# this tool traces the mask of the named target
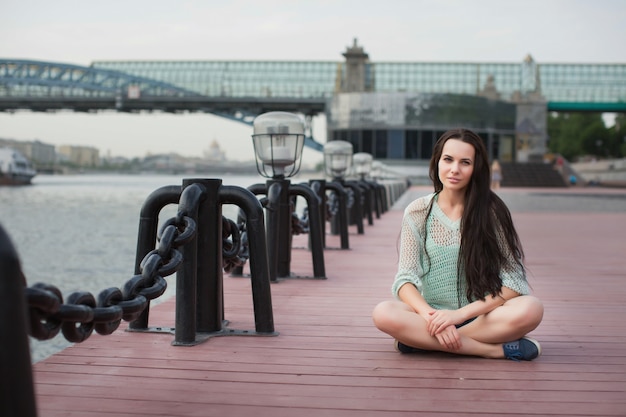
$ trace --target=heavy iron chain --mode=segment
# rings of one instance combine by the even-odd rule
[[[242,222],[238,225],[233,221],[224,217],[222,219],[222,226],[223,268],[225,272],[230,272],[236,268],[244,265],[249,257],[249,245],[246,224]],[[232,236],[232,241],[228,238]]]
[[[296,235],[309,233],[309,219],[308,208],[304,208],[302,217],[299,217],[295,211],[295,206],[292,200],[290,204],[291,214],[291,227],[292,235]],[[269,200],[266,196],[258,200],[264,208],[268,208]]]
[[[121,289],[113,287],[101,291],[96,299],[91,293],[83,291],[75,292],[69,295],[65,304],[60,290],[54,286],[43,283],[38,283],[25,289],[30,322],[29,335],[40,340],[47,340],[56,336],[60,330],[68,341],[75,343],[83,342],[95,331],[102,335],[110,335],[119,327],[121,320],[132,321],[137,319],[152,300],[162,295],[168,286],[164,278],[176,272],[183,264],[183,255],[177,248],[187,243],[195,237],[197,230],[196,222],[185,213],[179,212],[177,216],[165,221],[157,235],[158,244],[157,248],[146,254],[140,265],[141,274],[136,275],[126,282]],[[228,267],[233,263],[242,264],[248,257],[243,247],[238,227],[230,219],[222,218],[223,224],[228,224],[223,235],[223,256]],[[232,242],[227,238],[232,235]]]
[[[347,208],[352,208],[355,203],[355,194],[354,190],[350,187],[347,187],[346,191],[347,195],[347,199],[346,204]]]

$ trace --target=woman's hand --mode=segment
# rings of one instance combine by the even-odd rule
[[[427,327],[429,334],[437,339],[440,344],[449,350],[455,351],[461,348],[461,339],[459,334],[455,325],[463,322],[464,320],[462,314],[456,310],[430,310],[425,318],[427,322]]]
[[[462,345],[460,336],[457,329],[454,325],[450,325],[435,335],[439,343],[446,348],[450,350],[455,351],[460,349]]]
[[[431,336],[436,336],[440,333],[447,329],[449,326],[453,326],[457,324],[463,323],[464,319],[461,313],[457,310],[436,310],[429,312],[429,318],[427,321],[428,325],[427,327],[428,331]]]

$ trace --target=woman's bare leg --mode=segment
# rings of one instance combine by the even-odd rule
[[[375,325],[381,330],[406,345],[423,349],[494,358],[501,358],[505,356],[501,344],[520,338],[538,326],[543,313],[543,308],[540,302],[534,297],[524,296],[507,301],[504,305],[495,309],[487,315],[479,317],[471,323],[459,329],[461,340],[461,348],[457,350],[450,350],[441,345],[437,339],[429,335],[426,321],[403,302],[394,300],[382,302],[374,309],[373,318]]]
[[[520,296],[510,299],[501,306],[486,314],[478,317],[472,322],[459,329],[459,333],[475,340],[487,343],[504,343],[519,339],[535,329],[541,322],[543,315],[543,305],[536,297],[530,296]]]

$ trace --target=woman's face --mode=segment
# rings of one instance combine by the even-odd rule
[[[475,157],[475,148],[470,144],[457,139],[450,139],[445,142],[443,147],[441,156],[438,163],[438,172],[439,178],[443,185],[443,188],[455,191],[461,191],[465,189],[469,183],[474,169]]]

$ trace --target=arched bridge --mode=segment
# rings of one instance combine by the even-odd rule
[[[303,114],[308,119],[325,111],[328,100],[338,93],[352,91],[481,94],[490,89],[502,100],[513,101],[522,94],[535,93],[544,97],[549,111],[626,112],[626,64],[538,64],[528,57],[519,63],[478,63],[370,62],[364,53],[359,90],[351,90],[348,65],[344,62],[320,61],[123,61],[95,62],[89,67],[50,62],[0,59],[0,111],[30,110],[35,111],[54,111],[64,109],[86,112],[109,110],[129,112],[152,111],[177,112],[206,112],[250,124],[256,115],[269,111],[280,110]],[[306,144],[319,150],[322,146],[309,137]]]
[[[104,110],[111,110],[127,112],[158,111],[177,113],[182,112],[206,112],[248,124],[258,115],[266,112],[279,110],[305,114],[308,120],[313,116],[324,111],[326,99],[322,97],[306,99],[286,97],[234,97],[230,95],[205,95],[166,81],[111,69],[29,60],[0,60],[0,111],[28,110],[45,112],[70,109],[79,112],[94,112]],[[322,145],[309,136],[304,143],[308,146],[321,151]]]

